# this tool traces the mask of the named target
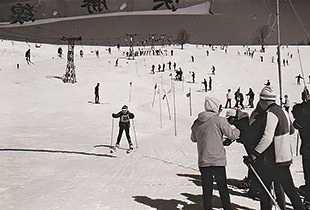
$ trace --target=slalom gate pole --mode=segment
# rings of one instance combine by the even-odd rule
[[[276,209],[281,210],[281,209],[277,203],[275,199],[268,189],[267,188],[258,174],[254,168],[250,163],[248,166],[252,171],[260,183],[262,187],[263,187],[265,191],[271,199],[273,204],[275,205]]]
[[[112,145],[113,143],[113,137],[114,123],[114,119],[112,116],[112,125],[111,138],[111,146],[114,146]]]
[[[134,135],[135,137],[136,147],[138,150],[138,141],[137,140],[135,126],[133,118],[132,120],[133,126]]]

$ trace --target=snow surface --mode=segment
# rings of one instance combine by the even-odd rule
[[[65,84],[56,77],[64,74],[66,66],[66,58],[57,57],[57,45],[42,45],[39,49],[32,43],[1,41],[0,46],[0,130],[1,136],[0,157],[1,161],[0,186],[0,209],[29,210],[79,209],[101,210],[178,209],[202,209],[200,174],[198,170],[196,145],[190,141],[190,127],[199,112],[203,110],[203,103],[205,95],[217,97],[224,104],[227,89],[231,88],[233,92],[240,86],[244,95],[250,86],[255,92],[255,104],[258,100],[258,93],[268,78],[278,91],[278,66],[270,61],[276,52],[276,46],[268,46],[265,53],[256,52],[253,59],[243,54],[248,48],[241,46],[229,46],[227,54],[217,46],[215,50],[205,46],[185,45],[184,51],[177,46],[167,47],[168,55],[158,56],[141,56],[131,60],[123,59],[123,52],[128,48],[122,47],[120,51],[113,47],[112,54],[108,54],[107,47],[83,46],[75,46],[75,59],[77,78],[77,84]],[[245,191],[235,188],[247,174],[247,168],[241,161],[245,152],[241,144],[233,143],[227,149],[227,174],[232,203],[237,209],[259,209],[259,202],[248,198]],[[118,120],[112,120],[111,114],[119,111],[125,103],[136,116],[134,123],[136,137],[131,126],[131,135],[137,148],[128,156],[124,149],[110,154],[110,148],[102,145],[111,145],[111,134],[115,145],[118,128]],[[173,114],[173,93],[167,95],[173,120],[169,120],[166,101],[160,101],[162,92],[156,94],[154,107],[152,107],[155,83],[167,92],[171,89],[170,71],[150,73],[151,65],[166,63],[170,60],[183,69],[186,82],[175,81],[177,136],[175,136]],[[292,105],[300,100],[302,85],[296,85],[295,76],[301,72],[296,46],[280,48],[284,59],[288,52],[293,54],[293,58],[289,58],[289,66],[282,67],[283,94],[288,94]],[[301,156],[295,156],[291,169],[296,186],[304,184],[301,162]],[[310,65],[310,47],[299,47],[303,68],[308,81]],[[210,76],[213,78],[213,90],[206,93],[202,91],[202,80]],[[94,98],[94,88],[98,81],[100,85],[100,105],[87,103]],[[24,52],[31,48],[33,65],[27,65],[24,58]],[[214,190],[214,207],[221,208],[218,191]],[[188,92],[191,87],[193,116],[190,117]],[[196,84],[190,83],[191,78],[188,72],[194,70],[196,74]],[[120,146],[127,149],[128,145],[124,135]],[[296,147],[296,132],[291,139],[294,151]],[[84,49],[84,59],[80,58],[78,54],[79,49]],[[210,75],[212,65],[216,66],[216,75]],[[100,50],[100,58],[91,52]],[[115,68],[115,60],[119,58],[119,66]],[[170,56],[170,49],[174,49],[174,56]],[[264,55],[264,62],[260,62],[260,55]],[[259,50],[259,45],[250,48]],[[195,58],[195,62],[191,62],[192,54]],[[132,82],[130,103],[130,82]],[[208,49],[211,56],[205,55]],[[15,68],[18,62],[21,68]],[[65,52],[68,47],[62,46]],[[163,113],[160,117],[160,107]]]

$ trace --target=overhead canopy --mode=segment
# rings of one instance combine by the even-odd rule
[[[37,0],[2,0],[0,4],[0,38],[4,39],[17,40],[41,43],[49,43],[60,44],[63,37],[83,37],[79,44],[100,45],[115,45],[119,43],[123,45],[128,44],[128,34],[134,34],[134,45],[149,45],[151,41],[159,44],[171,42],[175,39],[181,29],[185,29],[190,36],[189,43],[220,44],[260,44],[261,41],[259,37],[263,27],[267,26],[269,30],[264,41],[267,44],[277,44],[276,37],[275,17],[276,9],[276,0],[165,0]],[[310,31],[310,14],[308,10],[310,6],[310,0],[294,0],[293,3],[300,19],[299,21],[288,0],[280,0],[280,15],[281,43],[288,44],[309,43],[308,35]]]

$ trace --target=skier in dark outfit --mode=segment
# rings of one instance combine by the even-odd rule
[[[249,98],[248,100],[249,102],[248,106],[251,108],[255,108],[254,107],[253,101],[254,103],[254,97],[255,95],[252,89],[250,88],[249,87],[249,92],[245,95],[250,97]]]
[[[94,91],[95,95],[95,103],[99,103],[99,85],[100,85],[98,82],[95,88],[95,93]]]
[[[129,130],[130,126],[130,119],[134,119],[134,117],[135,117],[133,113],[129,112],[127,104],[122,107],[122,110],[116,114],[114,113],[112,113],[112,117],[115,118],[120,118],[119,125],[119,133],[117,139],[116,148],[119,148],[119,146],[121,139],[123,131],[125,130],[127,139],[128,140],[129,148],[132,149],[133,149],[133,144],[132,144]]]

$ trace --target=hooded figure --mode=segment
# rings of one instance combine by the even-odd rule
[[[229,139],[234,140],[238,138],[240,133],[239,129],[233,129],[225,118],[219,116],[221,109],[221,105],[217,99],[206,96],[204,105],[205,111],[199,113],[198,118],[194,122],[191,128],[192,129],[191,138],[192,142],[197,142],[198,154],[198,163],[202,178],[203,195],[204,209],[212,209],[212,199],[213,177],[215,177],[220,193],[223,206],[224,209],[231,209],[231,205],[229,195],[227,188],[227,184],[226,171],[225,167],[227,163],[226,160],[226,152],[223,145],[224,140],[223,135],[224,135]]]

